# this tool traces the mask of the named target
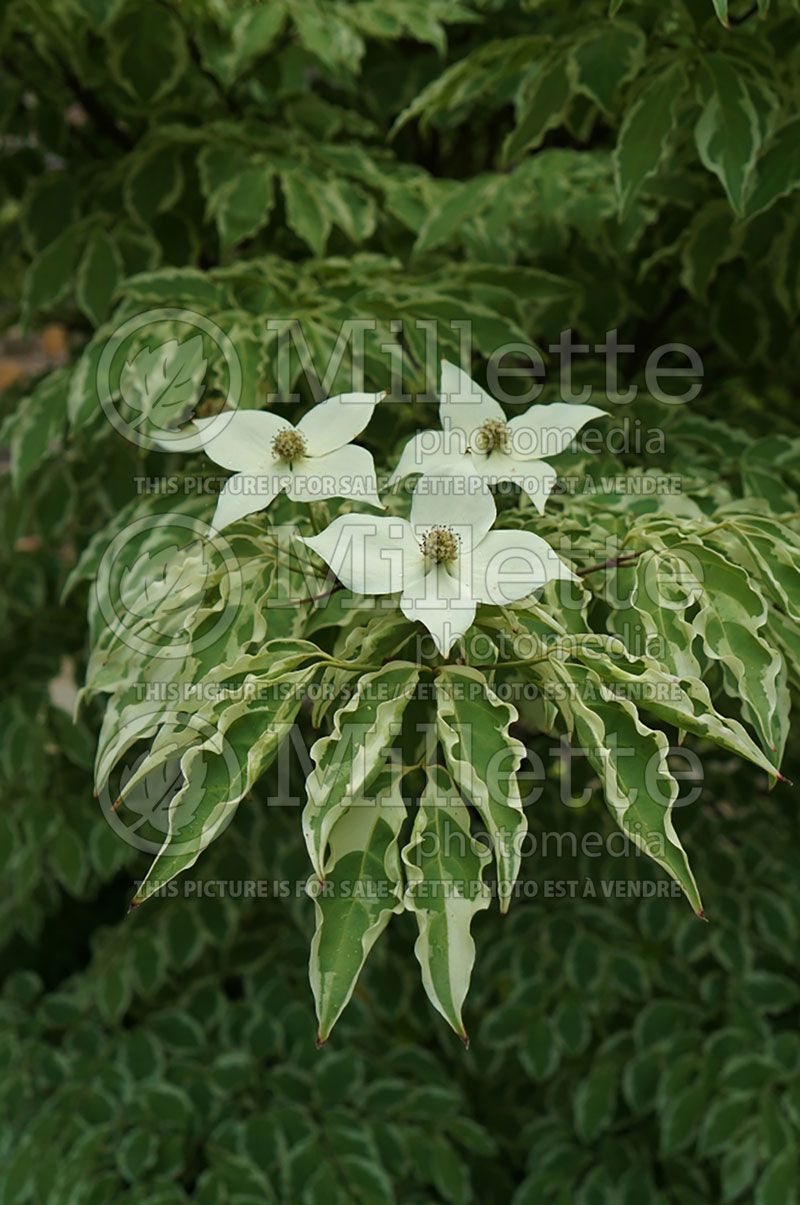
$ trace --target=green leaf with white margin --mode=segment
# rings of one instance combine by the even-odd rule
[[[322,196],[330,214],[338,227],[355,243],[361,243],[372,235],[375,229],[377,218],[374,200],[368,193],[351,182],[341,179],[325,180],[321,185]]]
[[[127,209],[134,221],[149,223],[160,213],[171,210],[176,204],[184,187],[184,175],[179,154],[170,142],[143,151],[139,150],[130,157],[127,174],[123,187],[123,194]]]
[[[419,669],[409,662],[393,661],[377,671],[362,675],[356,694],[335,714],[332,733],[316,741],[310,752],[315,767],[306,780],[307,804],[303,814],[303,833],[315,872],[323,879],[327,844],[334,826],[353,800],[363,795],[390,757],[392,741],[399,735],[403,714],[415,691],[419,678]]]
[[[499,181],[495,175],[488,175],[457,183],[446,195],[440,203],[432,208],[421,228],[414,247],[415,254],[427,252],[447,242],[457,235],[466,220],[475,217],[492,202],[499,189]]]
[[[668,770],[669,741],[663,732],[649,729],[640,719],[636,708],[629,700],[616,696],[591,668],[574,664],[567,665],[551,659],[549,667],[567,689],[558,700],[559,708],[569,716],[581,751],[595,770],[603,785],[606,803],[623,832],[678,882],[698,915],[704,914],[699,893],[685,853],[673,826],[671,812],[678,793],[678,784]]]
[[[690,223],[681,253],[681,283],[692,295],[700,300],[706,300],[709,287],[722,264],[735,256],[739,250],[740,234],[735,225],[735,215],[726,199],[718,198],[699,209]]]
[[[604,21],[591,27],[574,42],[570,54],[574,67],[576,88],[595,102],[607,113],[612,113],[618,87],[636,75],[644,64],[645,52],[645,38],[641,28],[626,21],[612,22]]]
[[[262,5],[245,10],[237,20],[233,28],[233,47],[232,78],[242,72],[252,61],[269,51],[279,35],[287,17],[287,12],[280,0],[268,5]]]
[[[681,562],[670,556],[668,552],[657,554],[648,551],[643,554],[634,565],[625,569],[625,577],[633,571],[633,581],[629,604],[642,624],[646,646],[644,651],[650,653],[680,678],[697,679],[701,678],[701,665],[691,649],[695,634],[686,614],[694,599],[694,593],[684,580],[685,575]]]
[[[252,236],[267,223],[274,204],[273,172],[267,164],[255,164],[241,170],[209,197],[207,211],[215,219],[223,250],[229,250],[241,241]]]
[[[399,612],[363,623],[363,611],[360,616],[362,622],[348,632],[343,642],[339,641],[333,650],[338,661],[353,662],[356,667],[360,664],[380,664],[389,660],[399,660],[404,645],[416,635],[413,625]],[[339,700],[343,701],[344,690],[360,676],[360,670],[338,666],[328,666],[322,676],[312,713],[312,727],[317,729],[321,727],[330,711],[336,707]],[[310,624],[304,629],[306,636],[311,636],[314,627]],[[346,595],[346,591],[340,591],[339,595]]]
[[[269,681],[269,687],[262,686],[256,698],[250,698],[246,690],[242,700],[222,713],[212,736],[189,749],[180,757],[180,768],[184,782],[168,806],[168,831],[145,879],[137,890],[131,906],[138,906],[183,871],[194,865],[203,850],[224,831],[234,814],[236,806],[274,759],[298,712],[306,689],[317,671],[317,665]]]
[[[713,0],[713,4],[716,15],[725,28],[730,28],[728,16],[728,0]]]
[[[106,318],[111,301],[123,273],[122,259],[112,239],[103,230],[95,229],[90,236],[78,267],[76,283],[76,299],[83,312],[96,328]]]
[[[754,167],[745,208],[747,218],[751,218],[767,210],[779,199],[800,187],[800,116],[793,116],[776,131],[764,146]]]
[[[426,783],[409,842],[402,854],[408,881],[405,899],[406,907],[415,914],[419,931],[414,951],[421,968],[423,985],[431,1002],[466,1044],[468,1039],[461,1016],[475,959],[475,946],[470,930],[474,914],[490,906],[491,890],[483,881],[484,870],[492,854],[471,836],[469,813],[455,789],[449,774],[439,766],[428,766]]]
[[[740,215],[743,211],[749,176],[762,142],[762,124],[754,99],[737,63],[723,54],[713,53],[703,56],[701,77],[707,97],[695,130],[695,140],[702,164],[717,176],[725,188],[731,206]]]
[[[98,390],[99,364],[114,328],[110,322],[98,329],[85,347],[73,370],[67,396],[67,410],[71,428],[78,429],[93,419],[98,418],[103,414]]]
[[[570,74],[571,64],[560,48],[556,53],[542,63],[535,66],[522,86],[516,102],[516,127],[506,140],[503,150],[503,162],[506,166],[514,162],[527,150],[535,148],[541,143],[548,131],[562,121],[573,94],[573,85]]]
[[[314,900],[317,925],[311,946],[309,971],[319,1024],[318,1045],[326,1041],[351,997],[357,981],[371,949],[388,924],[392,914],[403,910],[401,867],[397,840],[406,814],[398,774],[384,773],[377,778],[368,798],[357,798],[331,829],[323,878],[313,874],[306,888]]]
[[[509,734],[509,726],[519,718],[516,709],[496,696],[481,671],[468,667],[443,666],[437,679],[437,731],[444,750],[448,768],[456,784],[477,809],[493,843],[499,883],[498,892],[502,911],[507,912],[520,864],[520,844],[527,827],[522,808],[516,773],[525,755],[524,745]]]
[[[673,137],[677,130],[677,115],[679,103],[687,84],[687,72],[684,62],[675,62],[652,79],[628,109],[621,127],[614,157],[615,176],[620,212],[625,213],[643,183],[656,172],[671,148]]]
[[[706,655],[721,662],[726,672],[725,687],[731,697],[740,699],[746,717],[754,726],[765,749],[775,754],[775,765],[779,762],[788,732],[789,699],[785,683],[785,667],[781,653],[770,645],[760,632],[768,620],[767,603],[756,582],[748,577],[746,571],[707,546],[687,541],[669,550],[686,564],[688,576],[695,579],[699,609],[692,622],[693,633],[701,637]]]
[[[120,393],[127,406],[139,417],[134,426],[146,420],[161,428],[183,422],[199,400],[207,367],[201,335],[195,335],[181,342],[171,339],[154,348],[145,347],[123,366],[120,381]]]
[[[776,608],[770,608],[768,624],[768,632],[770,639],[783,653],[789,678],[796,688],[800,689],[800,625],[779,612]]]
[[[183,671],[184,698],[176,707],[169,692],[153,691],[154,698],[142,697],[141,678],[122,693],[118,691],[107,706],[98,742],[95,763],[95,792],[104,791],[116,766],[131,747],[145,740],[152,740],[148,753],[120,785],[117,802],[122,802],[151,772],[178,758],[193,744],[197,744],[219,724],[224,710],[238,703],[247,692],[256,695],[277,686],[284,691],[304,660],[319,663],[319,650],[308,642],[289,639],[268,640],[256,656],[245,655],[231,663],[219,665],[197,682],[188,683]],[[154,674],[154,686],[160,685],[159,678]]]
[[[321,202],[316,181],[309,175],[296,171],[284,171],[280,176],[286,207],[286,221],[289,226],[311,249],[315,255],[319,256],[323,254],[331,229],[331,221]]]
[[[575,656],[591,668],[609,685],[625,689],[627,697],[635,701],[639,708],[680,729],[712,741],[724,749],[745,758],[774,777],[776,770],[737,720],[719,714],[715,709],[708,689],[700,679],[680,679],[666,673],[656,664],[644,658],[633,658],[626,654],[615,658],[608,649],[601,651],[585,643],[575,647]]]
[[[21,311],[23,328],[26,329],[31,317],[42,309],[54,307],[70,289],[75,268],[84,246],[85,228],[81,223],[72,223],[46,247],[34,257],[25,274],[22,290]]]
[[[15,411],[8,415],[0,431],[0,442],[9,445],[12,483],[16,492],[20,489],[33,471],[38,468],[50,453],[51,446],[59,437],[66,423],[66,394],[70,373],[68,369],[61,369],[47,375],[35,387],[29,397],[19,402]]]
[[[149,107],[175,87],[188,62],[188,55],[183,28],[177,18],[168,10],[161,13],[158,24],[152,23],[152,15],[144,5],[126,5],[109,29],[108,45],[110,49],[108,64],[112,77],[143,109]]]
[[[725,549],[737,564],[755,573],[761,580],[768,595],[775,598],[785,613],[794,621],[800,622],[800,548],[796,542],[792,544],[790,527],[766,515],[738,514],[734,512],[726,516],[724,528],[714,534],[725,546],[733,541],[734,547]]]

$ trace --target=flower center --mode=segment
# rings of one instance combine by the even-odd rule
[[[275,435],[272,444],[272,448],[274,455],[285,463],[289,464],[306,454],[306,442],[303,436],[291,427]]]
[[[449,564],[458,558],[460,539],[449,527],[435,527],[426,533],[420,541],[420,548],[424,555],[437,564]]]
[[[506,451],[509,429],[506,422],[495,419],[486,420],[476,433],[474,442],[476,450],[489,454],[495,450]]]

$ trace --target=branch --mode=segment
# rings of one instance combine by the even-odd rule
[[[272,604],[272,609],[280,609],[297,606],[308,603],[315,603],[327,599],[340,590],[345,588],[342,582],[337,582],[332,589],[316,595],[314,595],[284,603]]]
[[[585,576],[592,573],[609,568],[623,566],[632,562],[642,555],[647,550],[642,550],[624,554],[610,558],[606,561],[594,564],[576,571],[579,576]]]

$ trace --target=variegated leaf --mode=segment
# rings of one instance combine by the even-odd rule
[[[319,1043],[325,1042],[350,999],[371,948],[388,924],[392,914],[403,910],[402,883],[398,838],[406,813],[397,775],[380,774],[368,796],[354,800],[352,806],[339,818],[330,832],[323,878],[313,874],[306,888],[314,900],[317,923],[310,954],[309,971],[319,1024]]]
[[[497,697],[480,671],[469,667],[445,666],[440,672],[437,682],[437,730],[453,780],[477,809],[493,843],[497,869],[501,910],[507,911],[519,868],[521,842],[527,827],[522,808],[516,774],[525,754],[523,743],[510,735],[508,727],[518,719],[517,709]]]
[[[475,913],[490,906],[490,889],[483,881],[483,871],[491,859],[490,851],[471,835],[469,814],[446,771],[439,766],[430,766],[410,840],[402,855],[407,875],[406,907],[415,914],[419,931],[414,951],[421,968],[423,984],[429,999],[465,1043],[468,1039],[461,1016],[475,959],[475,945],[470,930]]]
[[[559,706],[569,713],[579,747],[600,778],[607,805],[623,832],[679,883],[697,913],[702,915],[702,903],[687,857],[674,829],[672,811],[679,785],[669,772],[667,761],[669,742],[663,732],[649,729],[640,719],[636,708],[629,700],[614,695],[593,670],[581,665],[565,665],[554,660],[549,667],[567,689]]]
[[[306,781],[307,804],[303,814],[303,832],[315,872],[323,878],[327,843],[332,829],[342,813],[359,796],[365,792],[386,763],[393,740],[399,735],[403,713],[416,688],[419,677],[419,669],[409,662],[392,662],[373,673],[363,675],[353,698],[335,713],[333,731],[312,745],[311,756],[315,767]]]
[[[194,864],[203,850],[227,827],[239,802],[272,761],[295,719],[306,689],[318,669],[315,665],[272,682],[254,698],[245,693],[244,698],[223,712],[213,735],[185,751],[179,760],[183,783],[169,806],[169,827],[161,848],[134,898],[133,905],[139,905],[180,873]]]
[[[737,720],[721,715],[715,710],[707,686],[698,679],[679,679],[664,672],[657,664],[634,658],[613,658],[586,643],[578,648],[575,655],[597,673],[599,677],[617,690],[622,690],[638,707],[683,730],[712,741],[728,751],[746,758],[774,777],[776,770]]]

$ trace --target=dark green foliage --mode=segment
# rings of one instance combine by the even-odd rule
[[[293,810],[248,807],[206,856],[190,890],[120,917],[133,865],[103,893],[97,871],[87,873],[91,910],[75,901],[75,887],[56,891],[57,910],[36,944],[20,947],[3,992],[4,1201],[113,1200],[128,1192],[141,1201],[464,1201],[649,1200],[669,1202],[751,1199],[780,1175],[793,1177],[788,1158],[800,1131],[800,1044],[795,1031],[799,992],[791,972],[800,920],[793,851],[793,804],[767,794],[749,771],[736,784],[745,804],[730,801],[730,766],[710,766],[708,792],[720,806],[693,810],[682,826],[705,890],[709,923],[703,924],[677,900],[642,896],[658,886],[646,860],[574,855],[597,815],[565,818],[553,792],[537,806],[531,832],[546,849],[524,859],[527,898],[516,899],[502,927],[491,911],[474,924],[479,956],[469,1003],[473,1044],[467,1053],[442,1027],[432,1031],[429,1008],[407,953],[411,917],[377,948],[332,1042],[317,1051],[305,976],[311,907],[294,889],[305,877]],[[226,884],[259,881],[263,898],[218,899]],[[102,908],[108,923],[92,932],[86,969],[73,974]],[[275,881],[287,882],[288,898],[272,898]]]

